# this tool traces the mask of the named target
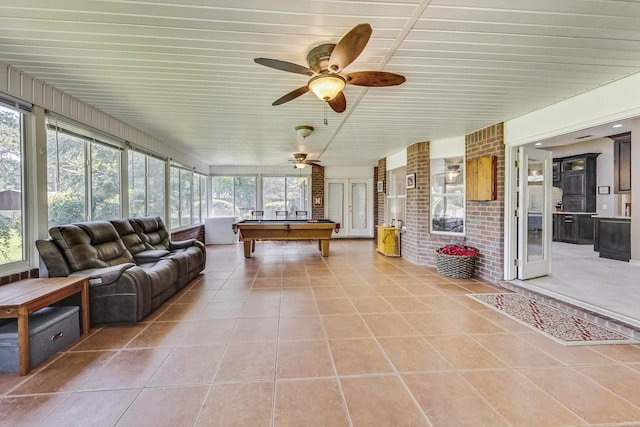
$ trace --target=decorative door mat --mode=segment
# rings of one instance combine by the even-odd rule
[[[516,293],[492,293],[490,294],[467,294],[467,296],[513,319],[542,333],[564,345],[628,344],[635,344],[639,342],[624,335],[570,314],[552,306]]]

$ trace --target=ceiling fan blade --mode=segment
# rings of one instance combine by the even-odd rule
[[[279,70],[300,74],[310,76],[317,74],[308,68],[303,66],[288,62],[274,59],[264,58],[255,58],[254,61],[259,64],[262,65]]]
[[[305,162],[310,163],[319,163],[322,161],[318,159],[311,159],[309,160],[305,160]]]
[[[383,87],[396,85],[400,85],[406,81],[405,77],[401,75],[387,72],[377,71],[364,71],[360,72],[355,72],[344,76],[347,83],[353,85],[375,87]]]
[[[340,113],[344,112],[346,109],[346,99],[343,93],[344,92],[339,92],[334,98],[328,101],[329,106],[335,111],[335,112]]]
[[[372,33],[372,27],[368,24],[364,23],[356,26],[347,33],[338,43],[333,50],[329,59],[329,70],[334,73],[337,73],[349,65],[361,54],[368,42]]]
[[[308,92],[309,90],[308,86],[304,86],[290,92],[273,102],[272,105],[275,106],[288,102]]]

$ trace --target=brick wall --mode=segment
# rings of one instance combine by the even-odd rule
[[[466,243],[479,248],[480,256],[477,266],[477,276],[492,281],[502,280],[504,269],[504,236],[505,170],[505,153],[503,124],[499,123],[465,136],[466,158],[471,159],[484,156],[497,156],[497,199],[493,201],[466,201],[466,222],[465,226],[467,237]]]
[[[325,218],[324,209],[324,169],[322,166],[312,165],[312,176],[311,199],[311,219],[321,219]],[[319,196],[320,204],[316,205],[315,201]]]
[[[171,240],[176,241],[186,240],[191,239],[196,239],[204,243],[204,225],[198,225],[193,227],[181,230],[171,233]]]
[[[32,269],[25,271],[19,272],[4,276],[0,277],[0,286],[21,280],[32,278],[39,278],[39,269]]]

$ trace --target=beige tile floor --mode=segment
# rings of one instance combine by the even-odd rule
[[[438,276],[433,270],[377,254],[372,241],[333,241],[329,258],[320,257],[313,242],[258,243],[254,258],[244,260],[241,245],[209,246],[206,273],[139,324],[96,327],[88,337],[47,361],[26,377],[0,373],[0,426],[466,426],[535,426],[640,425],[640,345],[615,345],[565,347],[467,298],[466,293],[497,291],[493,285],[472,280],[451,280]]]

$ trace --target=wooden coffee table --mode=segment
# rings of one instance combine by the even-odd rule
[[[0,287],[0,318],[17,318],[18,325],[19,375],[27,375],[30,369],[29,352],[29,327],[28,322],[29,314],[60,301],[76,293],[81,293],[81,305],[82,335],[86,335],[90,329],[89,314],[88,279],[84,277],[65,277],[61,278],[42,278],[21,280]]]

